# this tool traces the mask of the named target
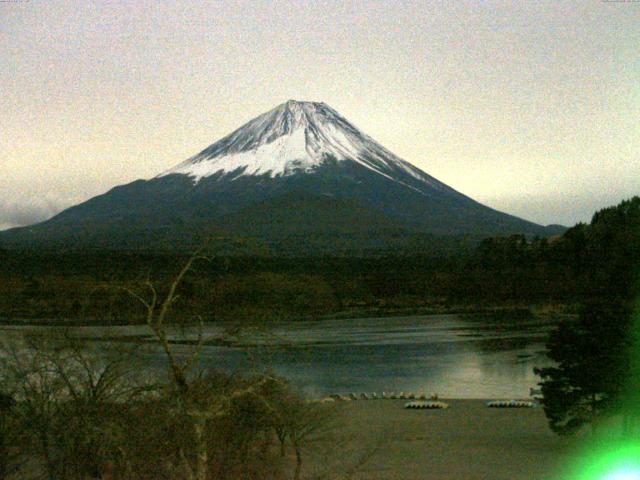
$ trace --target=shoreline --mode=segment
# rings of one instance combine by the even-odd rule
[[[371,318],[385,318],[417,316],[457,315],[480,316],[494,316],[506,322],[516,322],[523,319],[538,318],[543,319],[558,316],[575,316],[574,307],[568,304],[534,304],[526,305],[522,304],[514,305],[504,305],[478,306],[467,306],[461,305],[448,308],[435,308],[431,307],[417,308],[412,307],[392,309],[358,309],[342,311],[324,315],[261,320],[262,324],[269,325],[291,324],[333,320],[353,320]],[[28,317],[14,318],[0,317],[0,326],[28,326],[41,327],[45,326],[68,327],[112,327],[145,325],[144,321],[129,322],[125,321],[108,321],[97,319],[60,318],[42,318]],[[231,321],[222,319],[206,319],[204,324],[231,324]]]

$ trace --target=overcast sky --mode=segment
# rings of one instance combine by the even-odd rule
[[[191,156],[255,116],[289,99],[324,101],[390,150],[456,189],[492,207],[544,224],[588,221],[594,211],[640,193],[640,3],[593,0],[509,1],[262,1],[104,1],[0,0],[0,228],[43,220],[62,209],[139,178],[149,178]]]

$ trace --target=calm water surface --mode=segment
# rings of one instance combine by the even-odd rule
[[[403,317],[327,320],[275,326],[267,335],[254,335],[235,345],[220,345],[221,328],[209,324],[204,331],[208,343],[201,352],[201,365],[228,371],[270,368],[299,386],[311,397],[334,393],[394,391],[436,393],[442,397],[457,398],[503,398],[526,397],[539,380],[533,372],[534,366],[544,366],[550,363],[544,352],[544,343],[547,335],[557,322],[552,320],[531,319],[514,322],[492,319],[485,316],[432,315]],[[78,334],[95,339],[117,336],[144,338],[147,332],[144,326],[73,328]],[[145,362],[158,368],[163,366],[163,356],[154,348],[145,353]],[[186,352],[189,346],[177,345],[178,350]],[[26,328],[4,326],[4,331]]]

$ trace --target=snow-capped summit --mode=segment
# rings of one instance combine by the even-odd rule
[[[399,158],[362,132],[332,108],[324,103],[290,100],[252,120],[191,158],[160,175],[181,174],[190,176],[196,183],[203,178],[218,175],[222,178],[230,174],[235,178],[245,175],[266,175],[273,177],[290,175],[299,172],[312,173],[326,161],[351,161],[392,180],[403,183],[396,173],[401,172],[437,187],[442,185],[409,163]]]

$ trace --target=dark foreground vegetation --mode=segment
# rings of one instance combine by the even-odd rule
[[[547,344],[549,357],[556,362],[556,366],[537,370],[542,379],[543,404],[552,429],[559,434],[572,434],[588,424],[597,432],[597,426],[611,416],[621,416],[623,420],[622,433],[636,441],[640,432],[640,320],[640,283],[640,198],[636,197],[617,206],[597,212],[590,226],[578,225],[564,235],[581,247],[567,252],[572,259],[576,273],[580,275],[583,294],[577,320],[565,320],[551,336]]]
[[[340,437],[336,434],[331,406],[305,402],[281,379],[265,374],[244,377],[202,372],[189,377],[187,386],[178,384],[174,378],[165,379],[164,371],[153,372],[142,369],[133,350],[102,350],[81,344],[70,337],[46,338],[35,336],[20,340],[13,338],[4,348],[1,372],[3,393],[0,405],[0,478],[97,479],[185,479],[194,480],[240,478],[253,479],[300,478],[309,447],[313,445],[315,451],[336,448]]]
[[[638,208],[639,198],[598,212],[590,225],[579,224],[554,238],[526,238],[520,235],[485,239],[474,247],[445,255],[398,251],[362,257],[329,256],[296,258],[270,256],[256,247],[241,243],[229,247],[223,240],[212,245],[213,259],[198,263],[180,286],[180,297],[174,307],[177,315],[199,315],[206,320],[255,318],[270,319],[294,319],[333,315],[349,316],[404,313],[466,311],[508,306],[553,305],[571,308],[594,296],[604,296],[632,285],[630,265],[637,260],[637,233],[625,223],[630,212]],[[188,256],[124,252],[33,252],[0,250],[0,319],[79,319],[122,323],[142,321],[139,308],[125,290],[150,279],[159,285],[167,284]]]

